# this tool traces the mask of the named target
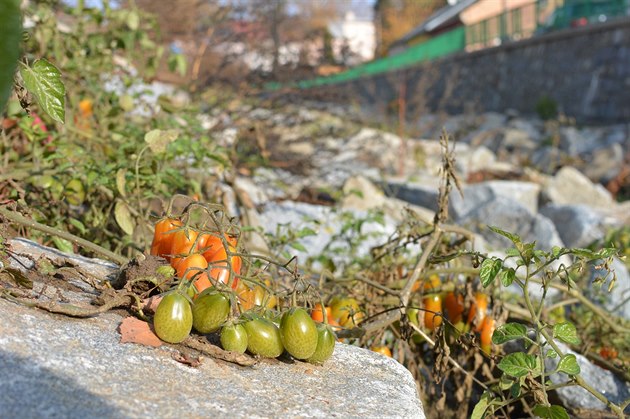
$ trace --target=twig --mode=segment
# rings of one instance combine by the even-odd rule
[[[258,360],[248,355],[230,351],[226,351],[214,345],[202,341],[192,336],[190,336],[180,344],[193,349],[194,349],[212,357],[243,366],[251,366],[256,364]]]

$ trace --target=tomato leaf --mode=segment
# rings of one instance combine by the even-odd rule
[[[145,134],[144,140],[148,145],[152,152],[157,153],[161,153],[165,152],[168,145],[176,140],[178,136],[177,130],[168,130],[164,131],[159,129],[154,129]]]
[[[317,235],[317,234],[313,229],[306,227],[305,227],[296,233],[296,237],[299,238],[303,238],[305,237]]]
[[[504,325],[499,327],[493,332],[492,339],[492,343],[499,345],[509,341],[525,337],[527,330],[525,326],[521,324],[517,323],[508,323]]]
[[[20,71],[26,88],[36,99],[42,110],[55,120],[61,123],[65,123],[65,87],[61,79],[61,73],[53,64],[44,59],[38,59],[31,67],[24,65]]]
[[[506,269],[502,269],[499,273],[499,278],[503,286],[507,287],[511,285],[514,281],[516,278],[516,274],[514,269],[512,268],[508,268]]]
[[[484,288],[488,286],[495,278],[501,269],[502,265],[502,261],[500,259],[492,258],[487,258],[482,262],[479,273],[482,284]]]
[[[126,203],[120,200],[116,202],[114,210],[114,215],[117,223],[124,232],[129,235],[132,235],[134,231],[134,224],[132,216],[128,207]]]
[[[298,242],[292,242],[291,244],[290,242],[290,247],[291,247],[296,250],[303,252],[307,252],[307,250],[305,247],[305,246]]]
[[[17,0],[2,1],[3,10],[0,14],[0,26],[3,30],[0,39],[0,71],[0,113],[2,113],[13,84],[14,75],[17,63],[20,53],[20,43],[22,39],[21,17],[19,1]]]
[[[54,237],[53,235],[52,240],[56,248],[60,250],[67,253],[72,253],[74,252],[74,248],[71,242],[65,239],[55,236]]]
[[[479,401],[475,406],[471,414],[470,419],[483,419],[486,411],[492,399],[492,397],[490,393],[486,391],[482,395]]]
[[[580,343],[580,338],[578,337],[576,327],[572,323],[568,322],[563,322],[555,325],[553,329],[553,337],[559,339],[566,343],[576,345]]]
[[[567,354],[561,358],[558,365],[557,370],[565,373],[569,375],[575,375],[579,374],[581,370],[576,357],[574,354]]]
[[[543,419],[569,419],[569,416],[565,409],[561,406],[555,405],[549,406],[539,405],[535,405],[537,406],[533,409],[533,413],[537,416]]]
[[[507,238],[508,239],[518,247],[521,244],[522,240],[520,236],[503,230],[497,227],[493,226],[488,226],[489,229],[498,234]]]
[[[521,377],[535,371],[537,365],[535,356],[520,352],[515,352],[507,355],[500,361],[497,367],[506,374],[513,377]]]
[[[116,183],[118,191],[121,195],[121,196],[126,197],[126,180],[125,176],[126,176],[127,169],[123,168],[121,168],[117,171],[116,176]]]

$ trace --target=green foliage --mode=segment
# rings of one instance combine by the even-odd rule
[[[556,101],[548,96],[542,96],[536,104],[536,111],[540,117],[544,120],[548,120],[557,117],[558,113],[558,106]]]
[[[32,67],[24,64],[20,72],[26,88],[30,93],[34,95],[41,109],[54,120],[61,123],[65,122],[65,87],[61,79],[61,74],[57,68],[45,59],[40,59],[35,61]]]
[[[21,30],[21,17],[18,0],[0,0],[0,29],[0,113],[4,110],[7,98],[13,84],[13,78],[20,52]]]

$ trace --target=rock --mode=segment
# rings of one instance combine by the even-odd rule
[[[548,218],[554,223],[559,234],[566,247],[586,247],[595,241],[603,238],[605,234],[604,221],[602,216],[586,205],[567,205],[549,204],[541,208],[540,213]]]
[[[561,342],[557,342],[564,354],[574,354],[581,371],[582,378],[591,386],[604,394],[608,399],[617,404],[619,404],[630,397],[630,385],[616,377],[611,371],[602,368],[590,362],[586,357],[571,350]],[[579,386],[568,386],[555,390],[565,406],[569,406],[572,408],[607,411],[606,405],[594,396]],[[564,373],[550,374],[551,381],[555,384],[565,383],[571,379]],[[559,358],[546,358],[545,363],[547,371],[552,371],[558,366]],[[626,413],[630,413],[630,407],[625,410]]]
[[[252,367],[241,367],[205,356],[198,368],[192,368],[173,359],[180,352],[169,344],[156,348],[132,344],[121,344],[117,329],[122,319],[118,312],[110,312],[87,319],[74,319],[19,305],[0,298],[0,403],[2,415],[8,417],[262,417],[276,416],[299,417],[382,417],[384,405],[392,417],[425,417],[414,379],[406,369],[394,360],[358,347],[337,343],[333,357],[322,366],[295,361],[263,360]],[[86,266],[101,266],[109,263],[63,254],[67,259]],[[64,297],[77,304],[72,292],[63,290]],[[58,252],[45,248],[41,252],[57,256]],[[38,249],[36,245],[28,243],[28,248]]]
[[[438,183],[437,179],[432,180],[433,184],[422,183],[414,181],[414,182],[398,179],[388,179],[383,187],[388,196],[392,196],[415,205],[434,211],[437,211],[438,207]]]
[[[342,209],[366,210],[380,207],[384,204],[385,198],[383,192],[379,189],[369,180],[362,176],[353,176],[346,181],[343,187],[344,197],[341,204]]]
[[[480,146],[467,151],[465,154],[456,156],[456,162],[460,164],[462,168],[461,173],[463,178],[467,178],[469,174],[475,172],[491,168],[495,164],[497,159],[494,153],[489,149],[484,146]],[[456,147],[456,153],[460,146],[459,143]]]
[[[572,166],[565,166],[557,172],[555,176],[551,178],[543,190],[545,198],[551,202],[557,204],[586,204],[595,207],[607,207],[612,206],[614,202],[609,192],[603,186],[594,184],[584,175]]]
[[[574,157],[587,152],[593,149],[593,136],[586,136],[575,127],[569,126],[567,127],[560,127],[560,141],[559,143],[560,149],[569,155]]]
[[[616,278],[615,287],[608,293],[608,286],[609,282],[612,278],[605,269],[593,269],[591,273],[591,287],[592,299],[595,301],[604,301],[603,306],[612,313],[623,317],[630,320],[630,274],[626,265],[619,259],[614,257],[610,268]],[[592,283],[598,278],[606,278],[606,281],[600,286]]]
[[[520,131],[526,133],[528,139],[536,143],[540,143],[542,139],[543,125],[542,121],[538,119],[526,119],[515,117],[509,120],[508,127],[509,127]]]
[[[614,178],[620,171],[624,163],[624,150],[620,144],[615,143],[609,146],[595,149],[585,163],[583,171],[588,178],[595,182],[601,182],[605,183]]]
[[[256,108],[251,111],[250,111],[248,115],[250,119],[257,120],[267,120],[272,117],[273,113],[270,109],[260,108]]]
[[[451,216],[456,220],[467,218],[469,212],[474,210],[483,204],[491,201],[498,197],[502,197],[511,199],[522,206],[532,214],[537,213],[539,195],[541,188],[538,184],[520,181],[501,181],[489,181],[465,186],[463,189],[463,198],[456,190],[451,194],[450,201],[450,207]]]

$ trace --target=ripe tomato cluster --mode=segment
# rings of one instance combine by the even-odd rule
[[[323,363],[332,356],[336,339],[331,325],[315,322],[304,308],[295,307],[285,310],[280,316],[270,309],[276,308],[277,298],[270,291],[270,278],[250,286],[239,280],[242,263],[241,257],[236,254],[237,238],[226,234],[222,240],[221,235],[189,228],[176,218],[164,218],[156,224],[151,254],[166,258],[177,273],[179,285],[176,289],[165,294],[157,307],[153,321],[156,334],[161,339],[170,343],[179,343],[186,339],[193,329],[200,334],[220,333],[220,343],[225,350],[241,353],[247,352],[262,357],[275,358],[286,352],[295,358],[313,363]],[[241,316],[232,316],[239,311]]]
[[[442,315],[461,332],[471,330],[479,334],[480,344],[482,351],[489,354],[491,350],[492,340],[492,335],[496,327],[495,319],[487,315],[489,302],[488,296],[482,292],[477,293],[467,312],[465,307],[464,296],[451,291],[446,293],[440,292],[441,280],[437,275],[433,275],[424,283],[424,293],[428,295],[422,299],[422,310],[412,308],[407,310],[409,321],[417,325],[422,325],[429,330],[434,330],[442,324]],[[464,315],[467,320],[464,322]]]
[[[335,296],[330,300],[329,304],[322,309],[322,303],[316,304],[311,313],[311,318],[317,322],[326,323],[335,328],[351,328],[357,326],[365,318],[365,314],[361,309],[356,299],[349,297]],[[326,314],[324,316],[324,310]]]

